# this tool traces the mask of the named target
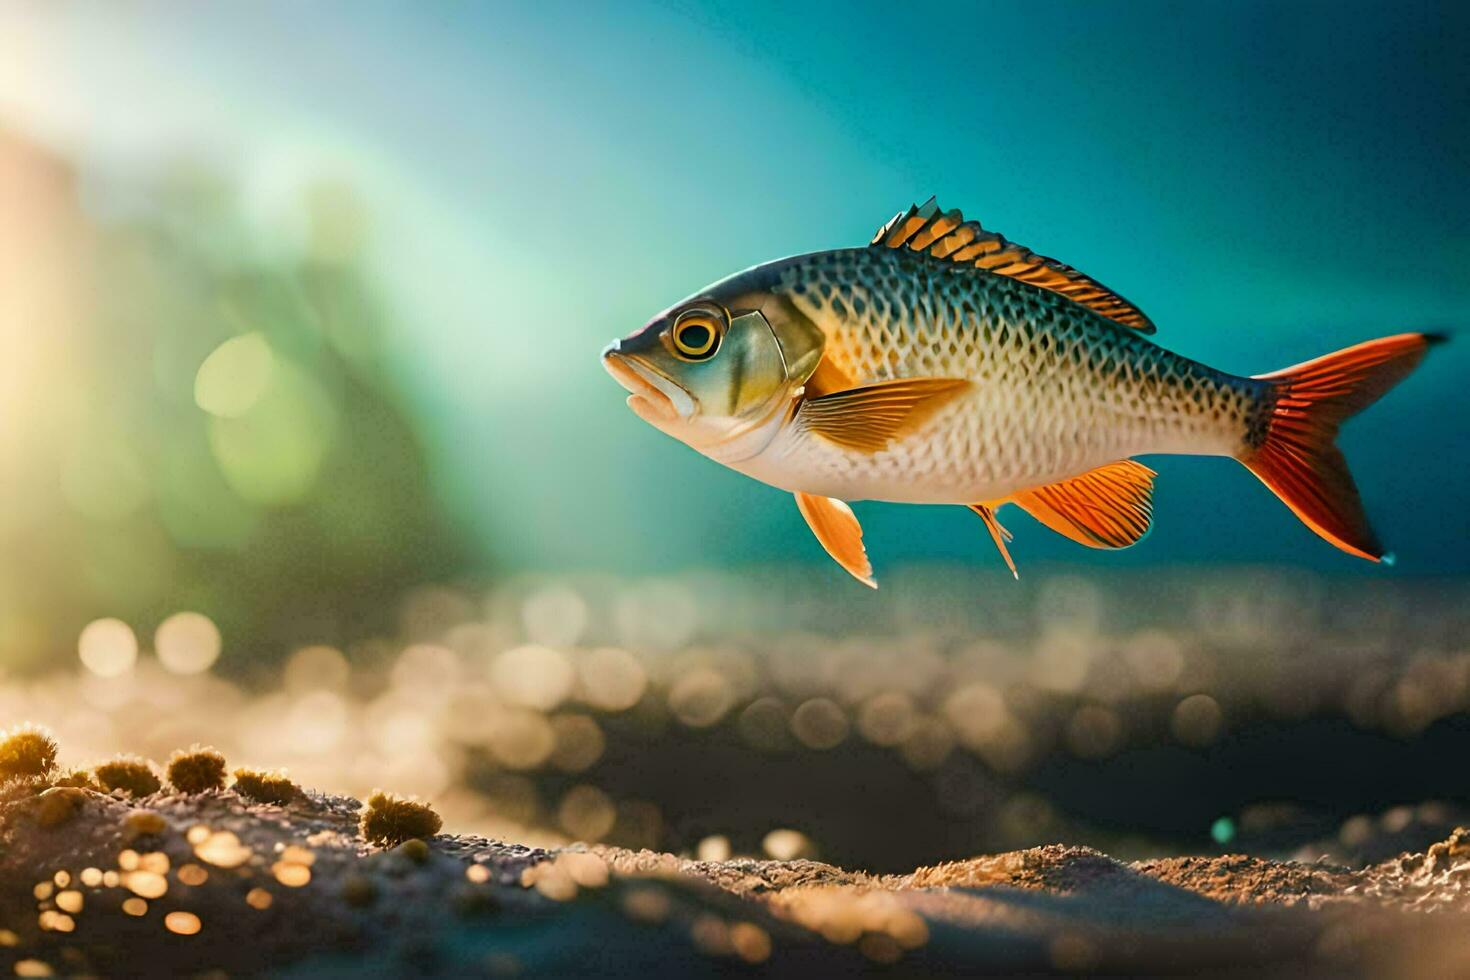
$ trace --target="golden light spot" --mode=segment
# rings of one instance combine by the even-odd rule
[[[1072,693],[1080,690],[1090,671],[1094,645],[1091,631],[1070,629],[1063,625],[1050,625],[1036,640],[1034,653],[1029,663],[1032,679],[1039,686],[1048,690],[1063,693]]]
[[[1170,718],[1170,728],[1176,739],[1187,746],[1204,747],[1213,742],[1219,735],[1223,725],[1223,713],[1218,702],[1210,695],[1199,693],[1185,698],[1177,704]]]
[[[7,929],[0,929],[0,946],[7,947],[13,947],[17,945],[19,941],[19,936],[11,930]]]
[[[576,896],[578,889],[574,880],[567,874],[563,872],[554,872],[540,875],[534,884],[537,891],[549,899],[562,902],[569,901]]]
[[[36,959],[25,959],[17,961],[14,965],[14,972],[17,977],[50,977],[54,975],[52,968],[46,962]]]
[[[531,769],[540,765],[550,757],[556,746],[556,734],[546,717],[537,711],[510,709],[499,712],[488,734],[489,748],[500,762],[511,769]]]
[[[880,746],[892,746],[902,743],[914,727],[915,711],[911,697],[900,691],[884,691],[868,699],[860,709],[857,727],[865,739]]]
[[[803,833],[792,829],[782,828],[768,832],[762,843],[763,848],[770,857],[779,861],[789,861],[810,853],[812,843]]]
[[[607,647],[591,650],[579,664],[579,695],[585,703],[608,712],[622,711],[632,707],[642,698],[647,685],[647,675],[642,665],[633,654],[618,648]]]
[[[36,884],[33,889],[33,895],[39,901],[44,901],[50,898],[54,892],[55,887],[52,881],[44,881]]]
[[[578,785],[568,790],[557,809],[558,821],[567,833],[580,840],[591,842],[601,840],[612,830],[616,820],[616,809],[606,793],[594,786]]]
[[[314,864],[316,855],[314,851],[304,847],[292,844],[285,847],[280,853],[279,861],[304,865],[309,867]]]
[[[557,857],[557,863],[563,867],[577,885],[589,888],[599,888],[605,886],[610,878],[607,865],[603,858],[595,854],[579,852],[566,852]]]
[[[161,815],[155,812],[147,810],[138,810],[130,813],[126,819],[126,824],[129,835],[127,839],[131,840],[139,836],[158,834],[164,832],[168,827],[167,823]]]
[[[199,865],[190,863],[180,867],[177,873],[178,878],[184,885],[196,886],[204,884],[208,878],[208,871]]]
[[[273,903],[273,897],[271,893],[264,888],[256,887],[250,890],[246,896],[246,902],[253,908],[259,910],[264,910],[270,908]]]
[[[667,894],[660,888],[648,886],[630,888],[623,897],[622,910],[627,917],[635,921],[651,924],[662,923],[668,916],[671,904]]]
[[[489,869],[485,865],[477,864],[473,864],[466,868],[465,874],[467,879],[476,884],[488,882],[491,876]]]
[[[767,696],[756,699],[741,712],[737,720],[737,728],[742,738],[752,747],[766,751],[775,751],[791,746],[789,730],[789,712],[785,704],[778,698]]]
[[[232,868],[241,866],[251,858],[253,851],[249,846],[242,845],[237,836],[231,832],[226,831],[212,834],[206,839],[195,845],[195,854],[201,861],[223,868]]]
[[[669,709],[683,724],[696,728],[710,727],[722,720],[735,703],[735,691],[729,679],[719,672],[709,668],[698,668],[678,677],[668,692]]]
[[[863,931],[862,920],[850,908],[843,908],[821,921],[818,930],[825,939],[833,944],[846,945],[856,942],[861,938]]]
[[[168,882],[164,876],[155,872],[147,871],[132,871],[125,876],[123,883],[126,888],[142,898],[152,899],[162,897],[168,891]]]
[[[738,957],[748,963],[755,964],[764,962],[769,958],[772,948],[771,940],[767,932],[759,926],[749,922],[736,922],[729,927],[729,937],[731,946]]]
[[[157,656],[164,668],[172,673],[184,675],[201,673],[209,669],[219,657],[222,641],[218,628],[208,617],[199,613],[186,611],[174,614],[163,621],[156,630],[154,643]]]
[[[943,721],[935,717],[922,716],[915,718],[909,733],[900,746],[900,752],[908,766],[914,770],[925,771],[937,768],[948,756],[954,746],[954,736],[949,726]]]
[[[118,886],[120,882],[120,876],[118,872],[114,870],[109,870],[103,873],[102,882],[103,887],[114,888]]]
[[[1154,692],[1167,691],[1175,684],[1183,670],[1185,663],[1179,640],[1169,633],[1161,629],[1146,629],[1134,634],[1123,646],[1123,656],[1142,688]]]
[[[532,642],[554,646],[570,646],[576,644],[584,632],[588,618],[587,604],[579,594],[571,588],[557,585],[540,589],[527,597],[522,606],[522,620],[528,637]]]
[[[712,835],[701,840],[697,845],[696,854],[698,860],[704,862],[720,862],[728,860],[731,855],[731,847],[728,837],[721,835]]]
[[[65,870],[58,870],[53,876],[53,880],[57,888],[65,888],[70,884],[71,878],[70,873]]]
[[[909,910],[899,910],[892,913],[886,923],[886,931],[905,949],[916,949],[928,942],[929,932],[927,924],[921,916]]]
[[[565,654],[550,647],[533,644],[528,644],[502,652],[491,665],[490,679],[499,694],[510,703],[542,711],[550,711],[570,695],[576,678],[575,671]]]
[[[201,921],[197,915],[184,911],[174,911],[167,914],[164,921],[165,927],[171,932],[181,935],[193,935],[198,933],[202,927]]]
[[[103,872],[99,869],[95,867],[89,867],[80,872],[80,880],[83,885],[90,888],[95,888],[102,884],[103,880]]]
[[[148,909],[148,904],[144,899],[136,897],[131,897],[122,902],[122,909],[126,914],[137,917],[145,915]]]
[[[552,718],[551,723],[557,744],[551,758],[552,765],[567,772],[581,772],[591,767],[602,755],[605,748],[605,738],[597,722],[589,716],[578,714],[567,714]]]
[[[845,740],[849,732],[849,723],[843,709],[832,700],[825,698],[813,698],[800,705],[793,714],[791,720],[792,733],[808,748],[824,750],[833,748]]]
[[[192,845],[197,845],[202,843],[210,838],[212,834],[211,830],[208,826],[201,824],[197,824],[190,827],[186,834],[186,840]]]
[[[902,956],[902,949],[892,937],[884,933],[869,933],[858,940],[857,949],[867,958],[877,963],[890,964],[897,962]]]
[[[56,899],[57,907],[64,912],[74,914],[80,913],[84,905],[84,895],[78,890],[66,890],[57,894]]]
[[[78,652],[83,665],[93,674],[100,677],[116,677],[126,673],[132,669],[136,661],[138,649],[137,640],[132,628],[120,620],[113,618],[103,618],[89,623],[81,632],[78,642]]]
[[[284,687],[293,694],[302,694],[318,690],[334,691],[345,687],[350,675],[350,668],[343,653],[331,646],[315,645],[297,649],[289,659],[284,670]]]
[[[728,928],[722,920],[712,915],[701,915],[690,925],[690,936],[695,945],[703,952],[712,956],[723,956],[731,953],[731,942]]]
[[[124,871],[130,871],[137,870],[139,866],[140,856],[137,851],[130,849],[126,849],[119,853],[118,862],[119,868]]]
[[[70,916],[60,912],[52,911],[42,912],[39,918],[39,925],[44,930],[68,933],[75,931],[75,920]]]
[[[305,865],[282,861],[275,863],[272,867],[272,871],[277,881],[284,886],[294,888],[306,886],[311,881],[311,870]]]
[[[1002,696],[996,688],[982,683],[972,683],[959,688],[947,696],[943,704],[943,712],[961,743],[972,750],[981,750],[996,737],[1010,720],[1011,716]]]
[[[161,875],[167,874],[171,866],[168,856],[164,852],[154,851],[140,856],[138,868],[141,870]]]

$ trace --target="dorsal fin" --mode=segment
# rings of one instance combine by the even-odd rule
[[[1010,500],[1047,527],[1088,547],[1110,549],[1124,548],[1136,543],[1147,534],[1151,526],[1154,471],[1130,459],[1104,465],[1070,479],[1029,489],[1013,495]]]
[[[876,233],[870,245],[874,247],[901,247],[1019,280],[1066,297],[1123,326],[1148,334],[1155,333],[1155,326],[1135,305],[1090,277],[1061,262],[1038,254],[1023,246],[1011,242],[998,233],[985,230],[977,221],[966,221],[958,209],[942,213],[932,196],[925,204],[897,214]]]

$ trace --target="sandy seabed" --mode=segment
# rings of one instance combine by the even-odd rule
[[[362,838],[360,801],[306,791],[286,806],[253,802],[228,789],[188,795],[165,790],[139,799],[74,787],[54,787],[37,794],[15,793],[0,806],[0,955],[14,975],[434,975],[453,976],[768,973],[810,976],[863,971],[922,976],[942,973],[1442,977],[1470,973],[1470,831],[1460,830],[1429,849],[1358,870],[1238,856],[1165,858],[1126,864],[1090,848],[1053,845],[956,861],[900,875],[872,875],[813,861],[696,861],[664,853],[578,845],[550,850],[449,833],[380,848]]]

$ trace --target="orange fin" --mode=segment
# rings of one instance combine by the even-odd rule
[[[804,384],[805,392],[811,399],[853,388],[856,382],[844,371],[835,365],[830,357],[824,356],[819,362],[816,368]]]
[[[1132,460],[1125,460],[1103,466],[1067,480],[1022,491],[1009,499],[1047,527],[1087,547],[1110,549],[1126,548],[1145,537],[1151,527],[1154,471]]]
[[[1418,365],[1429,345],[1445,338],[1437,334],[1407,333],[1369,341],[1290,368],[1257,377],[1275,384],[1266,401],[1268,415],[1258,441],[1238,458],[1313,531],[1343,551],[1377,562],[1387,557],[1366,516],[1345,459],[1333,442],[1342,421],[1372,404]]]
[[[833,498],[796,492],[795,497],[798,508],[816,537],[830,556],[857,580],[872,588],[877,589],[871,566],[862,543],[862,529],[848,504]]]
[[[985,504],[970,504],[969,508],[982,518],[996,546],[1006,563],[1014,578],[1019,579],[1017,568],[1008,550],[1007,544],[1012,538],[1012,534],[1000,524],[992,507]]]
[[[816,397],[803,402],[797,419],[806,429],[844,447],[870,453],[881,451],[895,439],[915,429],[972,383],[967,380],[944,378],[912,378],[887,381]]]
[[[901,247],[1022,281],[1068,298],[1121,325],[1145,333],[1156,332],[1153,323],[1132,303],[1095,280],[1072,267],[1009,241],[998,233],[985,230],[978,222],[965,220],[959,210],[941,212],[932,196],[923,206],[914,206],[896,215],[876,233],[870,245],[874,247]]]

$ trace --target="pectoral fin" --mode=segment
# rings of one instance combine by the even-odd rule
[[[1033,488],[1014,495],[1009,499],[1047,527],[1085,546],[1106,549],[1124,548],[1136,543],[1147,534],[1151,526],[1154,471],[1130,459],[1103,466],[1065,481]]]
[[[862,528],[849,506],[840,500],[797,492],[795,497],[798,508],[816,537],[830,556],[857,580],[872,588],[878,588],[862,542]]]
[[[804,401],[798,415],[798,422],[806,430],[844,447],[870,453],[881,451],[894,440],[914,430],[972,383],[967,380],[947,378],[915,378],[888,381],[824,395]]]
[[[1012,535],[1000,524],[992,507],[985,504],[973,504],[968,507],[982,518],[995,544],[1015,579],[1019,579],[1017,568],[1008,550],[1007,543],[1012,539]]]

